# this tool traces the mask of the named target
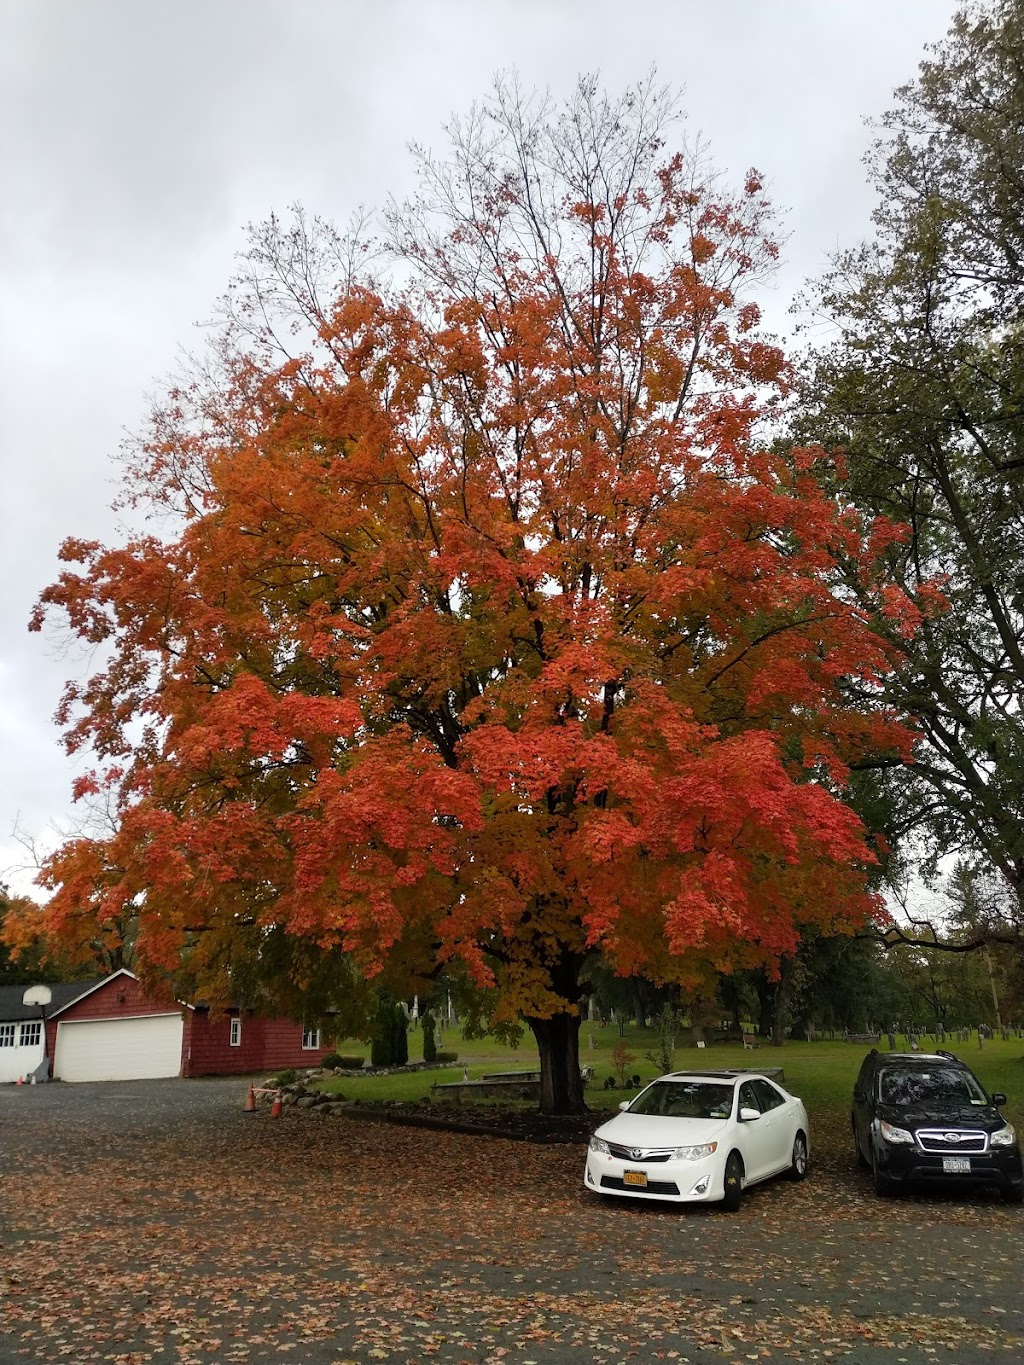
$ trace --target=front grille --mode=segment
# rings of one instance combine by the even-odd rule
[[[609,1142],[610,1153],[618,1159],[624,1161],[667,1162],[675,1149],[655,1149],[633,1148]]]
[[[985,1152],[988,1145],[987,1134],[974,1130],[934,1129],[932,1130],[918,1130],[917,1137],[920,1145],[925,1151],[949,1154],[961,1153],[966,1154]]]
[[[601,1179],[601,1186],[605,1188],[622,1191],[638,1195],[679,1195],[679,1186],[675,1182],[667,1181],[648,1181],[645,1187],[639,1187],[632,1185],[627,1185],[622,1178],[605,1175]]]

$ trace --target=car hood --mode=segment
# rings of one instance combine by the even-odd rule
[[[598,1128],[595,1134],[607,1141],[625,1146],[650,1148],[695,1145],[711,1141],[726,1127],[727,1120],[668,1117],[627,1113],[621,1113]]]
[[[903,1107],[880,1105],[878,1111],[879,1117],[896,1126],[907,1128],[965,1128],[991,1132],[1003,1127],[1006,1121],[995,1107],[966,1105],[953,1107],[921,1105]]]

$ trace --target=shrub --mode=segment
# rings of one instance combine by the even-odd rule
[[[625,1040],[621,1038],[612,1051],[611,1058],[613,1067],[618,1079],[621,1088],[625,1088],[631,1065],[637,1060],[635,1054],[631,1053]]]
[[[423,1042],[423,1059],[426,1064],[436,1064],[437,1056],[437,1046],[434,1016],[428,1011],[422,1016]]]
[[[408,1064],[408,1020],[404,1007],[397,1001],[394,1007],[392,1029],[392,1065],[401,1066]]]
[[[341,1055],[333,1052],[324,1056],[321,1063],[322,1069],[335,1069],[354,1070],[361,1069],[365,1063],[362,1056]]]
[[[381,989],[378,997],[371,1044],[371,1062],[374,1067],[386,1067],[394,1064],[394,1011],[396,1002],[390,992]]]
[[[295,1069],[290,1068],[280,1072],[277,1076],[272,1079],[272,1084],[279,1088],[291,1085],[297,1080],[297,1073]]]
[[[457,1052],[450,1051],[436,1050],[435,1062],[439,1065],[454,1063],[458,1060],[458,1056]]]
[[[648,1051],[644,1054],[648,1060],[654,1062],[662,1074],[669,1072],[673,1069],[677,1037],[681,1023],[680,1015],[671,1004],[666,1003],[658,1018],[658,1048],[656,1052]]]
[[[388,990],[381,990],[378,997],[371,1044],[371,1062],[374,1067],[388,1067],[405,1065],[408,1061],[408,1040],[407,1036],[408,1022],[404,1008]]]

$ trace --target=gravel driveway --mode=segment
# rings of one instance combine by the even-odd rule
[[[846,1153],[845,1133],[821,1133],[811,1177],[799,1187],[780,1180],[750,1192],[738,1215],[597,1200],[581,1191],[581,1149],[536,1146],[288,1112],[279,1120],[242,1111],[246,1082],[236,1079],[0,1088],[0,1364],[114,1361],[125,1365],[219,1365],[224,1362],[324,1365],[380,1360],[553,1365],[633,1361],[842,1360],[852,1365],[988,1361],[1021,1357],[1024,1332],[1021,1256],[1024,1214],[986,1195],[879,1200]]]

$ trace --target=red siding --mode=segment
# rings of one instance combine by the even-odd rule
[[[184,1021],[181,1076],[245,1074],[318,1065],[331,1048],[328,1044],[312,1051],[301,1047],[303,1025],[284,1018],[266,1019],[235,1010],[226,1015],[212,1016],[203,1008],[189,1009],[174,1001],[145,995],[138,981],[129,975],[116,975],[46,1023],[47,1055],[52,1065],[58,1024],[64,1020],[125,1018],[164,1013],[179,1009],[184,1010]],[[231,1017],[242,1017],[241,1041],[238,1047],[229,1046]]]
[[[317,1066],[331,1048],[326,1045],[314,1050],[302,1049],[302,1025],[286,1019],[266,1019],[235,1011],[229,1015],[211,1016],[205,1011],[196,1009],[186,1039],[186,1055],[183,1074],[187,1076],[252,1073],[256,1071]],[[230,1019],[239,1017],[242,1023],[240,1044],[236,1048],[230,1045]]]

